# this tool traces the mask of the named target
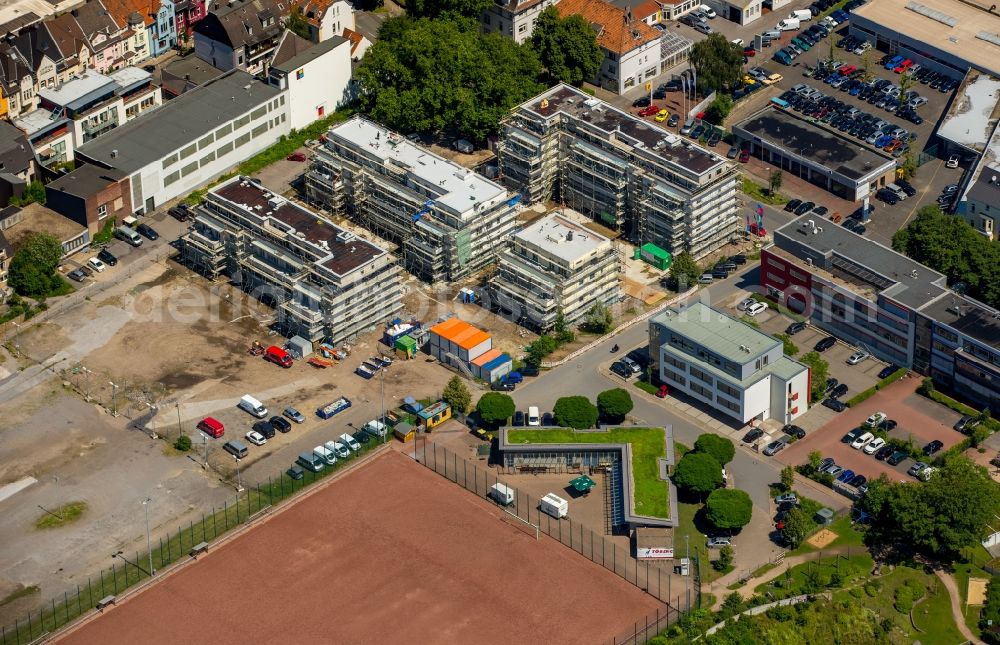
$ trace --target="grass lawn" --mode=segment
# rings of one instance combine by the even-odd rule
[[[679,525],[674,531],[674,545],[676,558],[687,557],[688,547],[692,557],[698,556],[702,583],[707,584],[724,575],[712,567],[711,560],[717,558],[717,552],[713,552],[706,546],[707,536],[698,529],[695,522],[695,517],[704,505],[689,503],[679,502]]]
[[[755,589],[755,593],[762,594],[770,593],[769,600],[774,600],[806,593],[813,593],[830,588],[842,588],[858,584],[868,577],[874,562],[869,554],[862,553],[858,555],[811,559],[806,562],[791,568],[785,575],[781,575],[769,582],[759,584]],[[840,584],[833,585],[833,578],[836,574],[840,576]]]
[[[668,487],[666,482],[659,478],[659,470],[658,459],[665,457],[664,430],[656,428],[642,428],[625,427],[614,428],[607,432],[577,432],[571,429],[533,430],[513,430],[508,432],[508,441],[513,444],[582,443],[631,443],[633,458],[632,469],[635,493],[635,512],[641,515],[665,518],[669,515]]]
[[[769,194],[766,187],[759,186],[749,178],[744,177],[742,180],[742,185],[741,189],[743,193],[759,202],[771,205],[782,205],[790,201],[779,193],[774,195]]]
[[[36,521],[35,525],[37,529],[46,529],[59,527],[71,523],[76,520],[84,513],[87,508],[87,503],[82,501],[76,501],[65,504],[57,509],[51,509],[52,513],[43,513]]]
[[[978,624],[981,606],[966,606],[968,590],[968,578],[984,578],[988,580],[993,577],[974,563],[956,563],[953,567],[953,574],[961,595],[962,605],[965,616],[965,621],[974,634],[979,635],[980,631]],[[982,558],[976,558],[977,561],[982,561]],[[985,553],[985,549],[977,545]],[[985,558],[990,558],[987,552]]]
[[[844,515],[835,519],[827,528],[838,535],[838,536],[831,544],[823,548],[827,549],[839,546],[856,546],[860,548],[864,547],[863,538],[863,534],[853,527],[850,515]],[[812,552],[821,550],[814,547],[807,542],[804,542],[795,549],[789,552],[789,555],[795,555]],[[817,503],[812,500],[807,501],[814,503],[816,509],[820,508]],[[820,528],[817,524],[816,531]],[[806,510],[805,504],[802,510]],[[810,504],[810,508],[814,507]]]

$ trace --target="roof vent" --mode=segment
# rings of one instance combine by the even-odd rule
[[[572,241],[574,236],[574,234],[572,230],[567,231],[566,240],[568,241]]]

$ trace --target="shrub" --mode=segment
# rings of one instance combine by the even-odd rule
[[[880,390],[884,388],[903,377],[908,371],[904,368],[900,368],[884,379],[878,382],[875,387]]]
[[[709,454],[722,466],[727,464],[735,457],[735,447],[732,441],[726,437],[710,433],[706,433],[699,436],[694,445],[694,451]]]
[[[191,438],[186,435],[180,435],[174,443],[174,448],[180,451],[185,452],[190,450],[192,446],[192,442]]]
[[[846,402],[847,407],[854,407],[870,398],[877,393],[877,386],[873,386],[857,394]]]
[[[571,396],[558,398],[553,408],[553,414],[557,423],[561,426],[578,429],[587,429],[595,427],[598,417],[598,408],[583,396]]]

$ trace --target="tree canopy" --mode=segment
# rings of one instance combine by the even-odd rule
[[[706,433],[699,436],[694,445],[694,451],[709,454],[723,467],[727,464],[735,457],[735,446],[731,440],[722,436],[710,433]]]
[[[480,34],[477,21],[462,18],[435,20],[400,17],[389,19],[380,30],[378,41],[369,49],[355,73],[361,88],[359,98],[362,110],[375,120],[403,133],[449,130],[475,141],[483,141],[487,135],[497,130],[500,119],[514,106],[539,93],[544,87],[536,81],[542,69],[538,57],[529,46],[519,45],[497,34]]]
[[[673,480],[676,486],[686,492],[702,497],[716,489],[723,483],[722,472],[722,467],[716,459],[709,454],[697,452],[689,452],[683,456],[674,469]]]
[[[702,272],[698,264],[691,254],[685,251],[673,257],[671,266],[669,271],[672,282],[678,290],[687,288],[691,284],[695,284]]]
[[[9,267],[8,283],[17,294],[35,297],[47,295],[62,285],[62,278],[56,274],[56,269],[62,256],[62,246],[58,238],[48,233],[37,232],[29,235],[20,248],[15,251]]]
[[[946,275],[950,284],[960,281],[968,283],[967,293],[993,307],[1000,307],[1000,243],[991,240],[980,234],[961,217],[944,214],[937,205],[932,204],[919,209],[916,217],[904,228],[897,231],[893,237],[892,244],[894,249]]]
[[[988,532],[1000,510],[1000,489],[984,468],[962,456],[947,460],[926,483],[894,483],[883,477],[871,483],[868,492],[860,501],[862,508],[872,516],[872,524],[866,538],[875,543],[891,545],[901,544],[940,560],[956,559],[964,547],[975,546]]]
[[[485,424],[492,425],[498,424],[503,422],[510,418],[514,413],[516,409],[515,403],[511,397],[505,394],[497,392],[487,392],[481,396],[476,406],[476,410],[480,418]]]
[[[461,413],[467,412],[471,403],[471,395],[462,378],[456,375],[450,379],[443,392],[442,399],[449,404],[454,411]]]
[[[587,429],[595,427],[598,417],[598,408],[584,396],[570,396],[557,399],[553,409],[553,414],[556,421],[560,426],[578,429]]]
[[[817,351],[810,351],[800,357],[799,361],[809,367],[811,371],[810,380],[812,388],[810,401],[815,401],[823,398],[829,373],[829,365],[821,356]]]
[[[584,330],[594,333],[601,334],[605,334],[611,331],[614,325],[614,319],[611,311],[603,302],[595,302],[587,312],[583,325]]]
[[[794,549],[800,545],[809,535],[815,526],[807,515],[800,508],[793,508],[787,512],[784,521],[784,526],[782,530],[782,535],[789,546]]]
[[[734,103],[731,95],[727,93],[719,92],[714,100],[709,105],[706,110],[706,120],[715,125],[722,125],[725,119],[733,109]]]
[[[600,393],[597,397],[596,401],[600,416],[616,422],[622,421],[625,417],[633,408],[634,404],[629,392],[622,388],[613,388]]]
[[[408,15],[418,18],[463,17],[479,20],[483,12],[492,4],[492,0],[406,0],[404,4]]]
[[[581,15],[572,15],[562,19],[556,6],[549,6],[539,15],[532,33],[532,44],[548,74],[554,80],[578,86],[584,81],[595,77],[600,69],[604,56],[597,42],[596,35],[590,24]]]
[[[688,58],[697,71],[697,85],[704,95],[714,90],[721,92],[728,91],[739,82],[742,76],[743,52],[728,40],[726,36],[720,33],[712,33],[706,38],[695,43]]]
[[[750,522],[752,511],[752,503],[748,494],[742,490],[731,488],[713,490],[709,495],[705,507],[705,518],[716,527],[723,530],[733,530],[741,528]]]

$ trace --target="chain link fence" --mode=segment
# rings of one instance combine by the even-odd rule
[[[552,538],[615,574],[664,603],[664,608],[634,624],[629,631],[612,642],[617,643],[641,645],[676,621],[696,606],[698,593],[686,579],[675,585],[671,571],[632,558],[631,549],[624,547],[570,518],[557,519],[539,511],[541,501],[515,488],[514,502],[503,510],[511,516],[510,521],[515,525]],[[484,469],[441,446],[426,441],[425,437],[418,435],[414,447],[414,458],[429,469],[481,497],[487,497],[492,486],[500,482],[514,489],[508,482],[502,481],[493,471]]]

